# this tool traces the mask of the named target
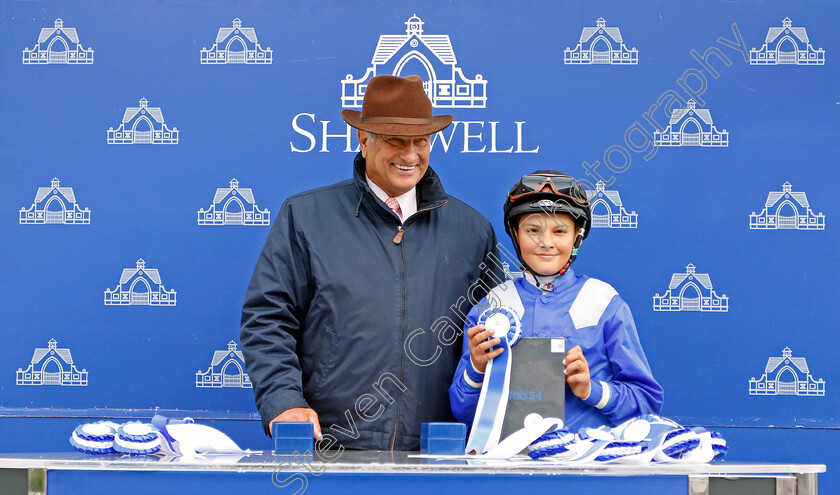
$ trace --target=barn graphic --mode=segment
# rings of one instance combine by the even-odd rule
[[[88,386],[88,373],[86,369],[78,370],[73,360],[70,349],[57,347],[56,339],[49,339],[47,348],[36,348],[29,364],[25,370],[18,368],[16,375],[16,385],[25,385],[42,386],[46,385],[69,386]]]
[[[177,144],[179,140],[179,132],[177,127],[169,128],[164,121],[160,107],[149,107],[147,99],[143,98],[139,101],[139,107],[127,107],[120,124],[116,130],[109,126],[107,133],[107,144]]]
[[[782,27],[769,27],[763,46],[759,49],[751,48],[749,56],[751,65],[825,65],[825,52],[822,48],[814,49],[804,27],[793,27],[791,19],[786,17],[782,22]]]
[[[673,147],[690,146],[711,147],[728,147],[728,132],[724,130],[718,130],[714,124],[709,109],[697,109],[695,99],[689,99],[687,108],[674,109],[668,125],[664,130],[654,130],[654,144],[658,146]]]
[[[690,263],[686,268],[686,272],[673,274],[667,291],[661,296],[657,293],[653,298],[653,311],[690,311],[713,312],[728,312],[728,297],[724,294],[719,296],[714,289],[709,274],[696,273],[696,267]]]
[[[782,186],[782,191],[770,191],[762,211],[757,214],[753,211],[750,215],[750,229],[767,230],[785,229],[808,230],[825,230],[825,216],[822,212],[815,214],[811,208],[805,192],[792,191],[792,185],[786,181]]]
[[[578,42],[574,49],[567,47],[564,51],[564,64],[584,65],[595,64],[622,65],[638,65],[639,55],[637,48],[628,49],[624,42],[619,27],[606,27],[606,22],[603,18],[599,18],[594,27],[584,27]]]
[[[502,263],[503,273],[506,281],[509,280],[514,280],[518,278],[522,278],[524,276],[522,271],[518,270],[512,270],[509,263],[505,262]]]
[[[628,212],[623,205],[619,192],[615,190],[606,190],[604,181],[599,180],[596,184],[596,190],[585,190],[590,202],[592,224],[592,228],[638,228],[638,214],[634,211]]]
[[[90,225],[90,211],[88,207],[83,209],[77,204],[74,192],[72,187],[61,186],[59,178],[53,178],[50,187],[39,187],[32,205],[28,209],[23,207],[19,211],[19,224],[54,224],[77,225]]]
[[[54,27],[42,28],[36,45],[30,49],[24,48],[22,55],[22,64],[92,64],[94,60],[92,48],[84,49],[80,42],[75,28],[65,28],[62,19],[58,18],[54,21]]]
[[[272,51],[270,47],[262,48],[259,44],[254,27],[242,27],[240,18],[235,18],[232,23],[232,27],[223,27],[219,28],[215,41],[210,49],[202,48],[200,62],[202,64],[272,64]]]
[[[806,396],[825,396],[825,381],[821,379],[814,379],[809,369],[806,359],[802,357],[792,357],[792,350],[788,347],[784,347],[781,357],[769,357],[762,376],[757,380],[753,377],[749,382],[749,395],[783,395]]]
[[[105,289],[104,294],[104,305],[157,306],[176,306],[176,291],[166,289],[162,283],[158,269],[146,268],[144,259],[138,259],[135,268],[124,268],[119,283],[115,289]]]
[[[202,387],[219,388],[223,387],[244,388],[252,388],[250,377],[246,372],[244,357],[241,351],[237,350],[237,344],[233,341],[229,341],[227,350],[216,350],[209,368],[205,372],[197,371],[195,377],[195,381],[196,387]]]
[[[239,187],[239,181],[234,178],[229,183],[230,187],[217,189],[211,205],[207,210],[202,209],[198,210],[198,225],[239,225],[262,226],[270,225],[270,213],[268,209],[260,210],[256,203],[251,189]]]
[[[342,106],[346,108],[361,108],[366,88],[370,79],[377,75],[386,74],[398,76],[418,75],[422,78],[425,90],[435,108],[486,108],[486,81],[480,73],[473,79],[466,77],[458,65],[449,34],[424,34],[423,21],[414,15],[405,22],[406,28],[405,34],[381,35],[374,52],[371,65],[362,77],[357,79],[348,73],[342,82]]]

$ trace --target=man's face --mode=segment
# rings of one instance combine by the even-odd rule
[[[400,136],[378,135],[372,143],[367,133],[360,130],[358,134],[362,154],[366,161],[366,172],[372,181],[380,187],[390,196],[394,197],[404,194],[413,188],[424,175],[427,169],[430,150],[430,136]]]

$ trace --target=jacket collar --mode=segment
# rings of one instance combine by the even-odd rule
[[[551,297],[564,291],[574,283],[575,277],[574,270],[570,267],[565,273],[554,280],[554,285],[551,293],[544,295]],[[541,290],[523,276],[522,278],[517,279],[517,283],[527,292],[537,297],[541,296],[542,294]]]
[[[423,210],[438,207],[447,203],[448,197],[443,188],[437,175],[429,166],[426,172],[416,186],[418,206],[418,213]],[[360,202],[363,201],[379,213],[390,217],[397,218],[383,202],[376,197],[367,184],[365,178],[365,160],[360,151],[354,159],[354,167],[353,180],[361,195]]]

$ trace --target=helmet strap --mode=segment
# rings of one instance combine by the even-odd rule
[[[572,255],[567,263],[559,271],[554,274],[548,276],[556,275],[557,276],[562,276],[567,272],[575,258],[577,253],[576,249],[572,251]],[[523,261],[522,261],[520,266],[520,270],[530,272],[536,279],[538,276],[534,270]],[[546,275],[538,275],[542,277]]]
[[[578,249],[582,243],[584,237],[585,231],[582,227],[579,231],[574,244],[574,249],[573,254],[576,255]]]
[[[561,276],[565,274],[570,267],[572,260],[570,257],[570,261],[567,262],[563,268],[559,271],[557,275]]]

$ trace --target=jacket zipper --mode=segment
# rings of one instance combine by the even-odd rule
[[[398,231],[392,240],[393,240],[394,244],[398,244],[397,245],[401,244],[402,238],[403,238],[404,230],[402,229],[402,225],[398,225]]]
[[[401,265],[402,269],[401,276],[402,296],[403,302],[402,329],[402,333],[400,353],[400,366],[399,377],[401,384],[403,380],[403,369],[405,333],[406,323],[406,300],[405,261],[404,250],[401,242],[404,231],[401,225],[395,238],[395,243],[399,245],[401,257]],[[396,414],[395,419],[395,426],[391,449],[393,451],[395,448],[399,422],[399,412],[402,392],[399,392],[398,397]]]
[[[398,245],[400,249],[402,267],[401,279],[403,306],[402,336],[400,354],[400,366],[399,379],[402,384],[403,380],[403,370],[405,337],[406,319],[407,308],[406,307],[406,278],[404,250],[401,243],[405,231],[400,223],[397,232],[393,239],[394,244]],[[402,392],[398,392],[397,409],[395,419],[395,425],[391,448],[392,452],[395,448],[399,422],[399,411]],[[444,206],[446,202],[442,204],[431,208],[420,210],[416,214],[425,211],[429,211]]]
[[[398,230],[393,239],[392,238],[393,243],[398,245],[401,244],[403,236],[406,231],[402,228],[402,224],[398,225]],[[443,203],[434,207],[421,210],[418,210],[412,217],[419,213],[433,210],[441,207],[447,204],[449,202],[447,201]]]

